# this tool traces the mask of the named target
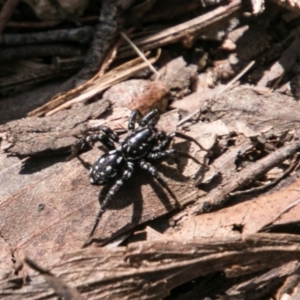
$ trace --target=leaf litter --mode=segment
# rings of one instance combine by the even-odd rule
[[[103,70],[87,84],[58,97],[33,113],[49,116],[40,119],[32,117],[10,122],[0,127],[2,145],[0,182],[3,187],[0,202],[1,271],[0,292],[13,299],[66,297],[96,299],[100,298],[133,299],[181,299],[221,295],[231,299],[267,299],[271,294],[274,299],[296,298],[299,287],[299,201],[298,197],[299,103],[289,96],[281,94],[285,87],[274,92],[268,86],[276,88],[287,72],[296,72],[298,37],[288,45],[297,34],[297,29],[288,33],[282,44],[272,44],[274,36],[259,28],[240,25],[237,19],[226,20],[241,8],[238,0],[228,6],[220,7],[196,21],[223,13],[226,26],[233,29],[226,40],[214,37],[223,44],[209,53],[200,48],[192,54],[197,64],[186,64],[182,55],[174,59],[159,51],[152,61],[165,60],[159,81],[131,80],[117,84],[105,92],[101,102],[94,97],[113,84],[128,78],[144,68],[139,59],[131,62],[132,69],[128,70],[121,64],[119,77],[114,78],[114,71],[103,77]],[[189,153],[208,165],[209,169],[205,170],[189,160],[173,158],[158,166],[159,171],[177,197],[180,206],[148,176],[138,171],[109,206],[97,228],[90,247],[80,250],[94,222],[99,207],[98,194],[106,194],[108,187],[90,186],[84,162],[92,163],[104,152],[101,146],[80,155],[80,159],[66,160],[66,154],[77,137],[82,135],[88,127],[104,124],[123,134],[131,108],[139,108],[145,112],[154,107],[165,111],[170,99],[175,110],[163,115],[159,127],[168,132],[179,130],[197,139],[208,151],[201,151],[193,145],[176,139],[174,147]],[[217,81],[229,79],[247,65],[253,67],[247,78],[259,84],[252,86],[234,84],[223,86]],[[213,31],[202,34],[201,26],[182,38],[183,45],[190,48],[197,34],[204,38],[213,38]],[[189,282],[193,287],[177,296],[175,289]],[[218,57],[220,49],[237,52],[225,59]],[[263,70],[257,63],[254,70],[252,60],[258,60],[270,65],[268,70]],[[215,55],[215,59],[205,73],[197,74],[209,64],[207,57]],[[18,162],[5,154],[31,157]],[[73,106],[79,101],[95,100],[93,104]],[[113,50],[104,64],[107,68],[114,58]],[[297,77],[293,77],[293,88],[297,93]],[[163,43],[172,42],[172,35],[168,34]],[[273,17],[270,13],[262,27]],[[152,38],[160,36],[153,33]]]

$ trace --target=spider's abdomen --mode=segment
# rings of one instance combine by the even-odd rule
[[[116,150],[113,150],[106,154],[105,154],[98,159],[92,167],[90,171],[90,182],[93,184],[102,184],[107,183],[110,179],[115,178],[122,169],[124,164],[124,160],[120,152]]]
[[[122,144],[122,151],[126,158],[126,159],[133,160],[141,158],[145,156],[153,145],[155,137],[155,132],[150,128],[141,128],[126,138]]]

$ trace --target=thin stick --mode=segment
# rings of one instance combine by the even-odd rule
[[[247,184],[251,182],[274,167],[281,163],[300,149],[300,141],[296,140],[291,143],[285,145],[263,158],[254,163],[249,165],[242,170],[231,177],[228,181],[223,183],[219,189],[214,189],[211,191],[197,203],[196,203],[190,208],[191,214],[196,214],[203,213],[216,208],[224,205],[231,198],[227,197],[233,192],[238,189],[240,189]]]
[[[271,182],[266,184],[265,185],[254,188],[233,192],[229,194],[231,197],[234,196],[238,196],[242,195],[257,192],[255,193],[261,192],[271,187],[276,185],[283,179],[289,175],[299,164],[298,159],[298,155],[296,155],[297,157],[293,159],[293,161],[289,167],[282,175],[275,179]]]
[[[221,95],[222,93],[228,89],[245,74],[255,63],[255,61],[251,61],[244,69],[227,84],[217,93],[215,97],[217,97]],[[177,123],[177,127],[181,125],[193,117],[201,112],[201,109],[199,109],[197,110],[183,119]]]
[[[155,79],[158,79],[160,75],[157,71],[152,65],[142,52],[138,49],[136,45],[129,39],[125,33],[121,32],[122,37],[128,42],[133,49],[147,64],[154,74],[156,74],[157,78]]]
[[[255,61],[251,61],[239,74],[232,79],[229,83],[225,85],[225,87],[220,90],[217,94],[216,96],[218,97],[220,95],[225,91],[228,89],[244,75],[255,63]]]

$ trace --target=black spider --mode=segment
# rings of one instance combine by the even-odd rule
[[[159,119],[159,114],[158,110],[154,109],[142,118],[137,129],[135,129],[135,124],[138,116],[141,117],[140,111],[136,110],[132,111],[128,124],[129,135],[124,140],[120,140],[116,133],[106,126],[99,126],[88,130],[91,131],[101,131],[104,133],[92,134],[88,135],[84,138],[77,141],[72,148],[72,155],[74,156],[87,144],[99,141],[110,151],[101,156],[90,169],[90,182],[93,184],[105,184],[114,179],[116,180],[115,184],[111,187],[103,202],[99,211],[97,219],[91,232],[90,237],[92,236],[107,205],[112,198],[132,175],[136,167],[138,166],[147,171],[155,178],[162,187],[166,189],[173,198],[177,201],[175,196],[168,186],[159,175],[157,170],[149,161],[163,159],[175,154],[190,158],[200,165],[201,163],[189,154],[177,150],[172,148],[168,149],[172,140],[176,136],[196,143],[202,150],[203,148],[196,140],[191,137],[178,132],[174,132],[167,135],[162,131],[158,131],[155,127]],[[115,148],[115,143],[120,146]]]

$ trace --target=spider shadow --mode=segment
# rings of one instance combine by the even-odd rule
[[[115,196],[108,204],[107,207],[108,210],[120,210],[132,204],[134,205],[133,210],[134,211],[133,215],[137,215],[141,216],[142,210],[142,205],[139,205],[139,203],[143,203],[143,198],[141,186],[147,185],[151,185],[151,188],[162,202],[166,209],[170,208],[172,204],[169,199],[171,197],[168,193],[151,175],[141,168],[137,168],[136,172],[134,174],[130,180],[124,184],[119,192]],[[98,199],[99,203],[102,203],[104,200],[111,187],[114,185],[115,181],[112,181],[103,186],[102,190],[100,191]],[[172,174],[176,169],[165,166],[160,166],[158,169],[159,173],[162,173],[166,175]],[[186,181],[187,179],[185,176],[178,174],[171,176],[165,176],[177,181]],[[124,196],[120,198],[120,194]]]
[[[83,159],[78,155],[77,154],[76,159],[78,159],[84,168],[89,171],[91,169],[92,165],[92,164],[88,162]]]
[[[130,205],[133,205],[131,221],[122,227],[118,229],[108,238],[92,238],[91,243],[96,242],[102,244],[106,243],[120,235],[130,231],[141,223],[143,215],[145,201],[142,192],[142,185],[150,185],[150,187],[158,197],[167,212],[170,212],[180,208],[180,203],[176,200],[170,201],[171,197],[165,189],[148,173],[140,168],[138,168],[133,176],[121,189],[107,206],[106,210],[121,210]],[[157,167],[159,173],[162,173],[167,175],[174,174],[171,176],[165,176],[173,179],[175,181],[183,182],[188,180],[188,178],[182,175],[175,169],[165,165],[161,165]],[[99,204],[102,203],[108,192],[115,182],[115,180],[103,186],[103,187],[98,196]],[[96,220],[95,227],[99,225]],[[99,224],[101,222],[100,218]],[[155,217],[161,216],[159,215]]]
[[[114,201],[114,198],[107,206],[108,209],[121,209],[137,202],[142,203],[143,196],[142,195],[140,186],[150,184],[154,191],[161,200],[166,209],[171,206],[168,196],[168,192],[147,172],[139,167],[137,167],[131,179],[122,186],[121,191],[127,196],[121,201]],[[179,156],[169,158],[165,160],[157,160],[149,161],[158,171],[166,177],[178,182],[185,182],[189,180],[189,178],[181,174],[188,162],[188,158],[177,155]],[[114,180],[104,185],[98,196],[99,205],[104,201],[106,195],[114,184],[116,180]],[[185,140],[184,142],[175,144],[180,146],[177,149],[183,152],[188,152],[191,142]],[[86,169],[90,169],[91,165],[78,156],[77,157]],[[176,163],[176,167],[166,164],[171,161]],[[140,213],[140,208],[135,211]],[[142,176],[137,176],[141,172]],[[161,164],[161,162],[166,162],[165,164]],[[138,199],[133,201],[129,199]],[[118,192],[115,197],[119,196]],[[101,146],[99,148],[103,150]]]
[[[187,181],[191,178],[183,175],[181,174],[183,173],[185,168],[188,164],[188,161],[192,159],[190,158],[179,155],[174,155],[162,161],[166,162],[158,167],[161,168],[161,173],[165,175],[165,177],[170,178],[176,181]],[[194,165],[195,171],[195,175],[192,177],[196,178],[201,181],[201,179],[204,175],[207,168],[204,162],[202,166],[196,163],[197,162],[192,162]],[[180,151],[185,153],[189,153],[190,145],[193,143],[188,141],[182,141],[184,142],[176,143],[176,144],[174,148]],[[173,172],[169,172],[170,168],[171,169],[175,170]],[[171,166],[173,165],[177,166],[175,167]]]
[[[146,185],[150,185],[151,188],[160,200],[167,212],[180,208],[180,204],[177,199],[174,199],[166,189],[162,186],[146,171],[138,167],[137,167],[131,179],[122,186],[121,190],[115,195],[111,201],[107,204],[106,211],[113,210],[121,210],[128,206],[133,205],[133,210],[130,222],[116,230],[111,236],[100,238],[92,238],[87,245],[93,242],[104,244],[108,242],[116,237],[129,231],[136,227],[142,223],[144,206],[144,195],[143,197],[141,186]],[[189,158],[180,155],[176,155],[162,161],[170,162],[175,162],[176,168],[167,164],[160,164],[161,160],[148,160],[157,169],[159,173],[164,175],[165,178],[169,178],[178,182],[185,182],[189,180],[189,178],[181,174],[187,164]],[[117,179],[104,185],[101,189],[98,197],[99,209],[109,191],[115,183]],[[191,142],[187,141],[183,141],[182,143],[177,143],[175,148],[182,152],[187,152],[188,154]],[[77,157],[85,168],[88,169],[92,166],[79,157]],[[94,228],[97,228],[102,218],[97,219],[94,224]],[[160,214],[158,213],[150,218],[152,219],[160,216]],[[152,204],[147,203],[148,206]],[[101,145],[99,148],[102,149]]]
[[[178,169],[180,173],[182,173],[187,165],[189,160],[191,160],[191,158],[185,157],[178,154],[179,155],[175,155],[167,160],[165,161],[172,161],[177,165],[177,169]],[[189,153],[190,147],[191,149],[192,142],[183,140],[185,141],[183,141],[176,143],[174,148],[180,151],[180,152]],[[195,166],[198,165],[195,161]],[[198,147],[197,144],[196,147]],[[200,148],[199,150],[201,150]]]

